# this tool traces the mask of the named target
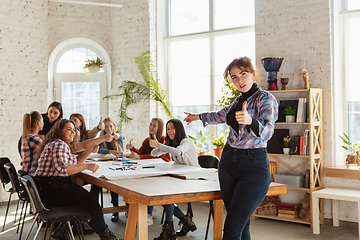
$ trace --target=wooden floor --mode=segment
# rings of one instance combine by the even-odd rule
[[[257,218],[252,220],[251,221],[251,235],[253,240],[317,240],[357,240],[358,238],[357,224],[354,224],[355,228],[347,227],[334,227],[326,224],[321,226],[321,231],[320,235],[312,235],[312,229],[307,225],[264,219]],[[205,231],[208,213],[208,204],[202,202],[198,203],[193,203],[194,220],[199,230],[191,232],[187,236],[178,238],[180,240],[204,240]],[[16,227],[13,222],[16,206],[14,203],[11,207],[11,214],[5,228],[4,232],[0,233],[0,239],[13,240],[17,240],[20,234],[16,234]],[[120,213],[120,220],[115,223],[111,222],[111,214],[105,214],[105,220],[109,227],[115,234],[119,238],[123,238],[125,230],[126,218],[124,213]],[[154,215],[154,225],[149,226],[149,239],[152,239],[160,234],[161,230],[160,219],[161,221],[162,207],[156,205]],[[0,207],[0,225],[2,228],[6,206],[3,202]],[[32,219],[29,217],[26,222],[22,239],[25,239],[25,236],[30,226]],[[85,239],[90,240],[99,240],[97,234],[85,235]],[[105,204],[110,206],[110,198],[109,193],[105,193]],[[174,227],[179,230],[178,219],[174,219]],[[185,213],[186,209],[186,204],[179,204],[180,207]],[[212,239],[212,230],[210,226],[210,235],[209,239]],[[43,236],[42,230],[39,235]],[[32,236],[33,236],[35,231],[34,230]],[[40,236],[38,239],[42,239]]]

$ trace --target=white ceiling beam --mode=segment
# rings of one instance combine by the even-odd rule
[[[122,4],[115,4],[105,3],[89,2],[82,1],[70,0],[47,0],[50,2],[58,2],[74,4],[88,5],[93,6],[110,7],[114,7],[121,8],[123,7]]]

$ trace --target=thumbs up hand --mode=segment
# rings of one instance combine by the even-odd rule
[[[101,117],[100,121],[97,127],[99,131],[100,131],[105,129],[105,125],[103,121],[103,118]]]
[[[247,101],[244,101],[242,108],[242,111],[239,111],[235,112],[235,117],[236,121],[240,124],[250,125],[252,122],[252,117],[248,114],[247,107]]]
[[[159,143],[157,139],[155,134],[152,135],[153,139],[151,139],[149,143],[150,147],[155,148],[157,148]]]

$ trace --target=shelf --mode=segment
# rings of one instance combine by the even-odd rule
[[[272,153],[268,153],[268,155],[274,156],[289,157],[297,157],[304,158],[308,158],[311,156],[307,155],[300,155],[286,154]]]
[[[268,92],[273,93],[287,93],[302,92],[309,92],[309,89],[294,89],[290,90],[267,90]]]
[[[254,214],[252,215],[255,217],[270,219],[279,220],[284,221],[293,222],[297,223],[310,225],[312,223],[303,220],[299,218],[291,219],[289,219],[276,216],[278,215],[269,216]]]
[[[305,191],[310,191],[310,189],[308,188],[300,188],[288,187],[288,189],[296,190]]]
[[[306,122],[275,122],[275,125],[307,125],[310,123]]]
[[[330,167],[326,168],[326,176],[329,177],[347,178],[356,179],[360,179],[360,170],[358,169],[352,169],[345,167],[347,166],[343,166],[341,167]]]

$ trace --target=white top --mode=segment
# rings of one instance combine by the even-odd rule
[[[179,146],[175,147],[168,146],[160,143],[158,144],[158,148],[153,149],[151,152],[151,156],[156,157],[158,157],[166,153],[170,153],[174,162],[181,164],[199,167],[198,160],[194,143],[191,139],[186,137],[186,138],[182,139]]]

